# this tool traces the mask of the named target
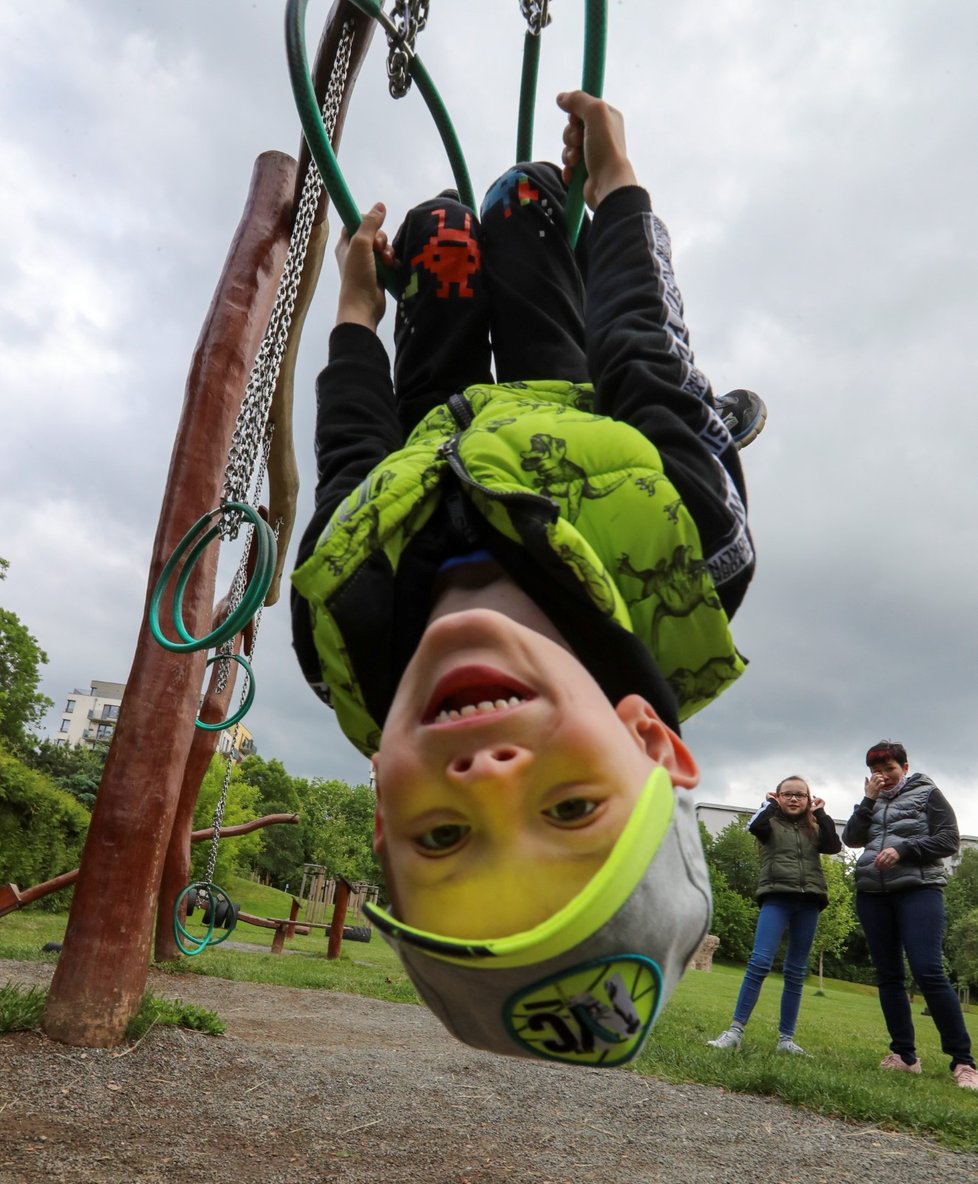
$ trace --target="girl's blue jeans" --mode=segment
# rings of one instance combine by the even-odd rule
[[[942,963],[942,944],[945,921],[943,894],[938,887],[920,887],[889,893],[856,892],[856,909],[876,971],[880,1005],[891,1040],[890,1048],[909,1064],[916,1059],[915,1036],[910,1003],[905,984],[904,949],[913,976],[920,988],[941,1038],[943,1052],[951,1057],[951,1069],[961,1063],[973,1065],[970,1039],[956,992],[949,982]]]
[[[757,1002],[764,980],[771,969],[778,949],[786,930],[789,935],[783,966],[784,983],[781,999],[779,1035],[793,1036],[796,1028],[810,951],[813,943],[819,912],[818,905],[808,900],[794,899],[788,894],[776,894],[763,899],[758,919],[753,950],[747,965],[733,1017],[740,1025],[746,1025]]]

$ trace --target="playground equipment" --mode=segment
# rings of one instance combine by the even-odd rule
[[[244,210],[193,355],[150,563],[146,601],[124,701],[104,771],[77,879],[64,946],[49,992],[43,1025],[49,1036],[73,1045],[107,1046],[119,1043],[145,989],[155,915],[155,957],[169,960],[179,953],[181,907],[190,898],[189,859],[191,820],[201,780],[217,744],[217,731],[240,719],[253,699],[252,660],[260,607],[276,602],[294,516],[298,481],[291,437],[292,387],[298,338],[320,267],[327,237],[326,208],[330,198],[348,227],[355,230],[360,217],[335,162],[346,109],[376,24],[384,26],[390,49],[387,69],[392,94],[404,94],[414,81],[433,111],[466,201],[472,192],[445,110],[415,52],[415,39],[426,22],[428,0],[394,0],[390,14],[374,0],[336,0],[329,13],[311,71],[306,61],[303,27],[307,0],[287,0],[287,58],[305,138],[297,162],[283,153],[268,152],[257,158]],[[527,26],[516,155],[532,156],[532,116],[540,36],[550,18],[548,0],[520,0]],[[602,90],[606,0],[587,0],[583,86],[594,94]],[[236,540],[243,525],[247,536],[232,587],[216,605],[217,545]],[[237,668],[248,680],[237,712],[228,711]],[[215,918],[223,890],[212,883],[213,860],[204,882]],[[583,176],[576,177],[568,207],[579,225]],[[214,818],[214,843],[220,837],[224,793]],[[199,688],[208,667],[212,674],[198,714]],[[268,474],[268,507],[261,505],[261,487]]]
[[[79,874],[79,869],[75,869],[21,891],[15,883],[0,885],[0,918],[75,883]],[[265,816],[225,828],[222,833],[223,837],[242,835],[270,825],[281,824],[298,824],[299,818],[297,814],[281,813]],[[192,843],[211,839],[214,833],[214,827],[193,831],[190,837]]]

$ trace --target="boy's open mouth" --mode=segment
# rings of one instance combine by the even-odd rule
[[[451,672],[440,680],[425,710],[422,723],[427,724],[440,724],[480,715],[488,715],[516,707],[536,697],[535,692],[518,681],[495,670],[482,667],[466,667]]]

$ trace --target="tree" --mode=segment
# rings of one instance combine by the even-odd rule
[[[978,906],[978,849],[967,848],[962,851],[960,860],[949,880],[944,893],[948,933],[967,912]]]
[[[722,957],[745,962],[751,953],[758,912],[754,897],[759,875],[759,859],[756,840],[748,833],[745,820],[736,820],[728,824],[716,837],[710,834],[703,823],[698,824],[709,873],[713,903],[712,933],[720,939],[719,951]]]
[[[967,848],[962,851],[960,860],[945,889],[945,907],[947,920],[945,946],[946,959],[957,981],[965,985],[978,985],[978,950],[975,943],[978,938],[978,849]]]
[[[978,906],[961,915],[948,930],[947,940],[948,958],[952,970],[957,982],[963,986],[978,986]]]
[[[845,862],[839,859],[822,855],[821,862],[827,885],[829,904],[820,914],[813,944],[813,952],[818,956],[819,994],[824,994],[824,958],[826,954],[836,957],[840,955],[857,923],[854,905],[854,894]]]
[[[212,880],[220,886],[226,884],[231,876],[245,874],[259,854],[263,835],[258,831],[220,841]],[[212,826],[227,770],[226,757],[215,754],[202,781],[194,812],[193,829],[204,829]],[[258,807],[259,791],[233,770],[221,822],[222,827],[252,820],[262,812]],[[209,840],[193,844],[191,868],[194,880],[204,880],[212,845]],[[271,829],[296,829],[292,827],[276,827]]]
[[[724,874],[726,885],[750,903],[754,901],[760,873],[760,864],[757,840],[747,831],[745,819],[737,819],[726,826],[712,841],[708,858],[710,863]]]
[[[19,754],[29,751],[35,741],[30,729],[40,724],[46,711],[53,706],[53,701],[39,691],[40,677],[39,668],[49,660],[36,640],[13,612],[0,607],[0,742],[6,743],[12,751]],[[5,580],[9,562],[0,557],[0,580]]]
[[[49,739],[42,739],[33,750],[24,756],[26,763],[36,770],[48,776],[60,789],[73,795],[82,805],[91,810],[95,800],[107,754],[107,747],[90,748],[83,745],[58,744]]]
[[[303,810],[303,830],[306,842],[307,862],[320,864],[352,881],[362,881],[383,885],[382,871],[373,850],[373,827],[375,795],[371,787],[362,785],[352,787],[343,781],[314,779],[310,786],[310,794]]]
[[[22,889],[52,878],[78,866],[82,848],[89,823],[89,814],[68,794],[58,789],[47,777],[26,765],[22,760],[0,748],[0,883],[16,882]],[[60,908],[65,906],[64,893],[56,893],[39,903],[40,908]]]
[[[710,930],[720,939],[719,952],[726,958],[746,962],[750,956],[758,914],[758,907],[730,887],[723,872],[713,865],[709,865],[710,882],[713,900],[713,917]]]
[[[257,789],[256,811],[263,814],[283,812],[304,814],[303,803],[309,799],[309,783],[303,779],[292,777],[279,760],[267,761],[257,756],[250,756],[238,766],[234,776]],[[307,862],[303,835],[300,828],[291,826],[275,826],[262,831],[260,848],[253,861],[254,868],[265,881],[281,888],[298,883],[303,862]]]

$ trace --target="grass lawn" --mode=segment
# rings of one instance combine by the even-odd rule
[[[816,995],[817,979],[808,979],[795,1039],[812,1056],[807,1058],[776,1053],[781,976],[769,975],[739,1052],[708,1048],[706,1042],[728,1026],[743,975],[743,967],[716,965],[710,973],[689,971],[672,997],[638,1061],[638,1071],[676,1082],[692,1082],[721,1086],[732,1091],[769,1095],[817,1112],[858,1122],[927,1136],[958,1149],[978,1151],[978,1093],[955,1086],[932,1019],[920,1015],[924,1005],[919,995],[912,1002],[923,1074],[919,1076],[878,1070],[879,1061],[890,1051],[875,988],[826,978],[824,995]],[[966,1023],[978,1050],[978,1016],[966,1011]]]
[[[821,1114],[931,1137],[948,1146],[978,1153],[978,1094],[955,1087],[931,1019],[919,1015],[924,1003],[918,995],[913,1004],[924,1073],[920,1076],[879,1071],[878,1064],[889,1048],[874,988],[827,979],[825,995],[817,995],[815,978],[806,987],[796,1040],[813,1056],[805,1058],[775,1053],[781,978],[769,976],[739,1052],[723,1052],[705,1044],[728,1025],[743,974],[742,967],[716,964],[710,973],[690,971],[679,985],[634,1067],[637,1072],[675,1082],[714,1085],[733,1091],[772,1096]],[[393,1001],[417,1002],[417,996],[394,954],[376,933],[369,943],[344,942],[341,958],[330,963],[325,957],[327,939],[322,929],[288,941],[285,956],[215,947],[171,965],[174,971],[298,987],[336,990]],[[61,940],[68,917],[29,908],[0,919],[0,958],[53,961],[56,956],[39,954],[43,943]],[[229,895],[247,912],[262,916],[288,917],[289,895],[242,880],[228,884]],[[274,932],[239,923],[230,940],[270,947]],[[971,1011],[965,1018],[978,1049],[978,1017]],[[363,918],[348,914],[347,924],[363,924]]]

